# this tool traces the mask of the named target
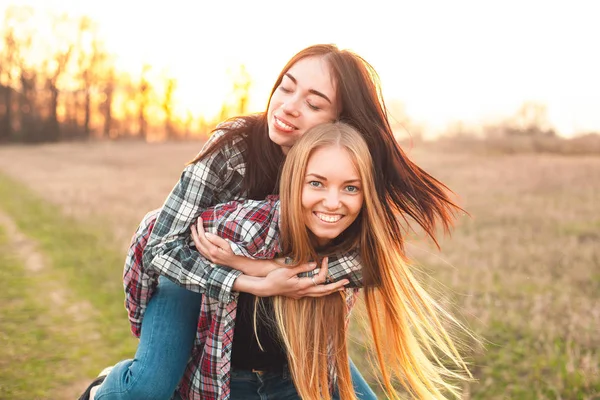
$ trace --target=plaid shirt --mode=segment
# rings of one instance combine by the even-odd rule
[[[244,170],[243,156],[244,150],[240,142],[234,142],[233,146],[227,147],[194,165],[187,167],[162,209],[147,213],[133,238],[125,265],[124,284],[126,295],[125,303],[134,335],[139,336],[143,314],[157,284],[157,273],[162,274],[186,288],[204,293],[195,344],[178,392],[183,399],[229,399],[230,362],[237,303],[237,293],[230,292],[233,282],[240,272],[227,267],[214,265],[202,257],[191,245],[189,232],[190,226],[200,215],[203,219],[206,230],[227,239],[236,254],[265,259],[274,258],[279,249],[278,239],[279,203],[275,196],[263,201],[232,202],[207,209],[209,205],[197,205],[194,201],[202,202],[204,197],[219,201],[225,196],[237,198]],[[330,257],[329,274],[333,280],[348,278],[354,288],[361,287],[362,277],[358,252],[354,251],[338,258]],[[357,289],[348,289],[346,299],[350,310],[354,302]],[[201,179],[222,179],[202,186]],[[217,132],[207,144],[213,143]]]

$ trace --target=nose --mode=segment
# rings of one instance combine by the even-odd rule
[[[339,194],[337,190],[329,190],[324,194],[323,203],[324,208],[328,210],[336,210],[341,207],[341,202]]]
[[[298,117],[300,113],[298,105],[298,101],[299,100],[294,97],[292,97],[287,99],[287,100],[284,104],[283,102],[282,110],[283,110],[285,114],[290,115],[294,117]]]

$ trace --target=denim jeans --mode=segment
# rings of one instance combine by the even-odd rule
[[[230,384],[231,395],[230,400],[301,400],[292,381],[289,371],[285,369],[281,372],[265,372],[261,373],[242,370],[232,370]],[[376,396],[353,363],[350,360],[351,375],[354,389],[359,400],[377,400]],[[339,395],[335,392],[332,399],[339,400]]]
[[[202,295],[183,288],[160,276],[158,287],[148,305],[143,318],[140,340],[134,359],[121,361],[113,368],[96,394],[95,400],[163,400],[171,398],[185,370],[191,351],[195,336]]]

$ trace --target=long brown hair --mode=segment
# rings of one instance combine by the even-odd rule
[[[328,63],[333,78],[336,82],[336,97],[340,105],[339,120],[348,124],[362,134],[369,148],[377,174],[375,176],[375,187],[378,193],[386,193],[383,206],[385,217],[393,231],[394,240],[402,243],[403,227],[393,222],[398,214],[403,218],[416,221],[437,244],[435,233],[438,222],[447,232],[454,212],[460,209],[451,200],[444,185],[409,160],[396,142],[388,120],[378,75],[374,68],[365,60],[349,50],[341,50],[333,44],[318,44],[306,48],[294,55],[283,68],[272,89],[267,108],[274,93],[291,67],[300,60],[309,57],[321,57]],[[213,153],[226,143],[241,138],[247,147],[246,169],[242,185],[247,198],[262,199],[269,194],[276,193],[278,189],[277,181],[284,159],[282,149],[270,140],[268,132],[267,111],[261,113],[233,118],[236,123],[225,123],[222,128],[226,133],[214,146],[190,162],[195,162]]]
[[[377,284],[365,287],[366,304],[378,367],[384,388],[391,398],[399,398],[391,380],[398,379],[409,392],[420,398],[444,398],[443,390],[458,394],[458,389],[448,383],[448,379],[458,379],[471,375],[441,322],[444,317],[460,325],[431,298],[415,279],[406,263],[402,242],[393,237],[399,225],[398,218],[391,221],[386,216],[387,193],[377,191],[374,161],[363,135],[346,123],[322,124],[309,130],[290,151],[283,169],[280,186],[281,210],[280,237],[283,253],[297,263],[318,259],[313,241],[303,218],[301,193],[310,156],[318,148],[336,146],[348,152],[360,176],[365,202],[358,217],[334,244],[337,251],[347,251],[350,247],[359,246],[364,274],[376,278]],[[340,292],[321,298],[304,298],[297,300],[281,296],[274,299],[275,320],[287,352],[291,373],[300,396],[305,399],[330,399],[330,368],[337,376],[341,399],[356,399],[349,371],[346,326],[347,318],[345,292]],[[440,360],[440,355],[463,371],[462,375],[445,366]]]

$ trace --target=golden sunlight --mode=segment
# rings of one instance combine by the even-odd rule
[[[263,110],[272,84],[280,69],[293,54],[305,46],[316,43],[334,43],[358,52],[380,72],[385,98],[390,101],[392,117],[426,137],[438,136],[459,124],[473,130],[514,117],[525,104],[536,103],[544,106],[540,118],[560,135],[569,136],[600,130],[600,58],[594,50],[594,38],[600,37],[600,27],[593,21],[590,2],[578,1],[549,3],[540,1],[520,2],[515,0],[490,2],[461,1],[396,2],[395,8],[383,0],[370,1],[368,9],[360,2],[326,2],[311,0],[293,7],[273,1],[193,3],[177,0],[164,4],[135,1],[89,1],[69,4],[56,0],[0,1],[0,9],[5,15],[2,28],[4,52],[9,51],[6,40],[9,31],[19,46],[18,57],[11,59],[13,64],[22,59],[25,66],[52,80],[58,89],[76,91],[82,81],[82,68],[92,71],[97,82],[87,82],[95,104],[114,96],[114,117],[124,119],[117,129],[133,133],[143,131],[147,122],[155,133],[164,131],[161,122],[180,132],[203,131],[221,118],[237,113]],[[63,99],[61,118],[78,119],[79,115],[69,115],[67,100]],[[99,81],[109,82],[110,90],[100,89]],[[7,71],[2,79],[6,82],[13,79]]]

